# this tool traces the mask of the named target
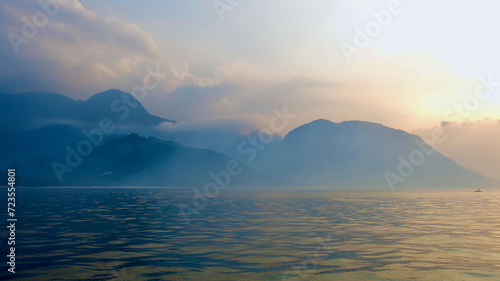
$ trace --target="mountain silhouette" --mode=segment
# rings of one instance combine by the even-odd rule
[[[449,188],[472,187],[478,184],[484,185],[488,183],[488,179],[462,167],[425,144],[418,136],[409,134],[403,131],[392,129],[376,123],[356,121],[351,121],[336,123],[321,119],[299,127],[292,131],[275,147],[264,152],[251,166],[261,173],[278,177],[289,177],[298,185],[303,186],[361,188]]]
[[[151,115],[147,112],[139,101],[131,95],[118,90],[109,90],[94,95],[85,101],[75,100],[60,94],[32,92],[13,94],[0,93],[0,110],[2,114],[0,118],[0,130],[3,136],[10,136],[23,131],[42,127],[53,124],[67,124],[77,126],[88,126],[89,124],[97,123],[106,118],[111,120],[115,125],[130,126],[150,126],[157,125],[162,122],[176,122],[174,121]]]
[[[17,170],[19,184],[33,186],[58,186],[62,185],[77,186],[158,186],[181,187],[202,187],[214,180],[210,173],[216,174],[227,171],[229,165],[237,165],[242,171],[237,175],[230,177],[228,186],[262,186],[266,184],[277,184],[272,178],[263,176],[246,166],[242,165],[220,153],[206,149],[191,148],[169,141],[164,141],[151,137],[147,138],[134,134],[124,136],[116,136],[108,137],[102,145],[94,147],[89,155],[79,155],[75,157],[81,158],[75,168],[67,162],[69,152],[64,149],[58,150],[57,154],[46,154],[25,162],[18,162],[8,166]],[[71,156],[74,160],[78,144],[68,145],[73,148]],[[58,179],[57,173],[61,175],[62,181]]]
[[[16,168],[19,176],[19,183],[29,186],[69,185],[74,186],[103,186],[116,185],[189,187],[202,186],[212,180],[210,174],[225,170],[228,163],[241,163],[242,174],[230,179],[234,186],[275,187],[280,186],[345,188],[354,189],[441,188],[463,188],[488,187],[491,180],[463,167],[426,145],[418,136],[370,122],[352,121],[337,123],[321,119],[301,126],[291,131],[283,138],[277,135],[268,135],[258,131],[245,135],[233,130],[198,128],[168,131],[155,126],[163,122],[176,122],[149,114],[137,99],[129,94],[116,90],[109,90],[95,95],[84,101],[74,100],[56,93],[30,93],[10,94],[0,93],[0,108],[3,112],[0,121],[1,136],[0,141],[0,170]],[[104,119],[118,129],[100,134],[99,127]],[[270,141],[265,145],[254,146],[259,137]],[[67,159],[72,159],[78,164],[70,165]],[[81,156],[75,155],[75,150],[86,155]]]

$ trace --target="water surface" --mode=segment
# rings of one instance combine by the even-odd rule
[[[476,194],[470,190],[446,190],[375,192],[334,192],[323,190],[224,190],[186,224],[177,204],[189,204],[193,195],[192,190],[123,188],[18,188],[17,193],[17,249],[16,280],[441,280],[500,280],[500,191],[495,189]],[[6,263],[0,277],[8,277]],[[6,253],[5,230],[1,235]],[[6,193],[1,199],[6,203]]]

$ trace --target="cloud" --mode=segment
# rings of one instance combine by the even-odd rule
[[[436,145],[436,149],[440,152],[456,161],[458,163],[475,171],[492,178],[500,179],[499,171],[500,163],[500,146],[497,145],[500,143],[500,120],[485,119],[478,121],[465,121],[460,123],[452,122],[444,122],[439,126],[432,128],[419,131],[415,133],[425,139],[431,139],[433,130],[440,128],[443,130],[446,140],[442,143]]]
[[[156,102],[156,107],[169,113],[169,117],[178,121],[191,122],[195,120],[224,120],[228,119],[243,120],[249,124],[253,124],[253,129],[268,127],[269,122],[275,115],[275,110],[282,111],[285,106],[288,112],[297,116],[282,133],[286,132],[306,123],[322,117],[328,112],[346,112],[350,106],[344,101],[324,96],[324,93],[334,89],[335,84],[304,78],[296,78],[285,82],[272,85],[258,81],[246,84],[235,84],[227,83],[210,87],[188,86],[182,87],[164,97]],[[241,131],[247,131],[248,126],[244,126]],[[329,114],[330,117],[335,115]]]
[[[201,119],[217,118],[232,115],[242,107],[238,98],[243,90],[232,84],[225,84],[217,86],[209,87],[189,86],[182,87],[164,97],[161,102],[160,108],[165,111],[178,120],[189,121]]]
[[[253,131],[256,129],[252,121],[243,117],[239,118],[210,118],[188,121],[178,122],[174,124],[165,122],[160,124],[153,129],[167,132],[235,132],[245,134]]]
[[[129,93],[134,86],[142,85],[143,79],[148,73],[147,67],[160,69],[170,74],[159,91],[170,91],[185,85],[196,85],[203,86],[217,84],[216,80],[197,77],[190,72],[187,62],[181,59],[171,58],[164,54],[153,37],[135,24],[112,17],[99,17],[92,11],[85,9],[78,0],[69,0],[67,4],[58,4],[58,9],[53,9],[54,14],[48,14],[37,1],[25,0],[17,1],[3,1],[0,5],[0,28],[3,34],[15,34],[28,40],[13,46],[8,39],[0,41],[0,57],[2,61],[0,68],[0,88],[9,92],[30,91],[51,91],[63,93],[76,98],[87,97],[91,94],[116,87]],[[37,33],[31,38],[24,36],[23,27],[27,21],[36,27]],[[40,19],[43,13],[48,20],[45,25]]]
[[[65,5],[61,5],[58,13],[27,43],[19,46],[20,52],[16,55],[8,40],[0,41],[0,90],[13,92],[26,91],[54,91],[76,98],[86,98],[95,93],[115,87],[130,94],[135,86],[141,85],[149,67],[171,74],[143,103],[150,112],[170,119],[189,121],[197,119],[248,118],[258,127],[269,119],[273,108],[287,107],[298,115],[294,125],[299,125],[321,118],[337,121],[350,120],[368,120],[407,130],[431,126],[442,119],[443,113],[461,98],[472,93],[477,82],[457,75],[437,61],[422,54],[406,53],[391,56],[385,55],[370,47],[352,64],[347,64],[338,47],[337,31],[340,27],[334,19],[342,10],[325,0],[312,1],[315,3],[292,3],[283,11],[283,3],[265,4],[251,1],[240,6],[223,22],[202,20],[203,4],[180,2],[176,5],[161,1],[146,7],[139,3],[124,5],[152,18],[133,17],[137,24],[121,19],[99,16],[117,11],[110,9],[96,14],[75,0],[71,0]],[[0,28],[3,33],[22,33],[23,17],[32,20],[34,14],[42,10],[36,0],[8,0],[0,2]],[[161,28],[149,26],[151,20],[162,24]],[[151,33],[145,32],[140,26],[148,26]],[[498,112],[498,105],[488,112]],[[92,6],[99,11],[98,1]],[[168,21],[163,14],[163,10],[167,10]],[[215,14],[210,4],[210,14]]]

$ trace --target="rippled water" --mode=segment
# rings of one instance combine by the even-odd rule
[[[186,224],[176,205],[190,202],[193,195],[191,190],[153,189],[26,188],[17,190],[17,208],[18,215],[16,280],[301,280],[500,280],[500,190],[490,190],[480,193],[465,190],[400,191],[392,192],[347,192],[267,190],[225,190]],[[7,248],[4,230],[1,236],[5,254]],[[7,277],[7,267],[6,263],[0,277]]]

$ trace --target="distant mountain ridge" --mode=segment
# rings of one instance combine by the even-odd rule
[[[41,93],[33,92],[13,94],[0,93],[0,112],[2,112],[0,120],[0,129],[3,135],[13,135],[20,132],[53,124],[63,124],[82,125],[86,123],[94,123],[108,117],[114,124],[119,125],[151,126],[160,124],[162,122],[169,122],[174,123],[175,121],[166,119],[149,114],[139,101],[130,94],[117,90],[109,90],[94,95],[88,99],[84,101],[72,99],[66,96],[54,93]]]
[[[227,169],[228,164],[233,160],[222,154],[211,150],[186,147],[173,142],[159,140],[152,137],[146,138],[133,134],[125,136],[113,136],[108,138],[87,156],[78,155],[75,151],[76,143],[68,144],[72,149],[70,159],[80,162],[75,168],[67,162],[69,153],[65,150],[57,150],[57,154],[47,154],[36,157],[28,161],[15,163],[11,168],[15,168],[18,175],[18,181],[20,185],[36,186],[156,186],[183,187],[202,187],[213,180],[211,173],[216,174]],[[264,176],[254,171],[247,166],[238,164],[241,173],[229,179],[228,185],[235,186],[258,186],[262,184],[278,184],[269,177]],[[59,181],[58,176],[63,180]]]
[[[435,151],[424,159],[422,164],[409,168],[414,170],[408,177],[406,173],[399,175],[400,165],[408,166],[406,162],[401,163],[402,159],[408,158],[413,152],[422,150],[416,143],[420,143],[429,151],[433,150],[418,137],[399,130],[392,129],[376,123],[357,121],[348,121],[340,123],[334,123],[328,120],[320,119],[294,129],[273,149],[268,150],[250,166],[262,173],[282,177],[290,177],[298,186],[317,186],[326,187],[330,186],[356,188],[362,188],[366,186],[377,188],[388,188],[394,182],[396,187],[411,188],[449,188],[472,187],[478,185],[488,185],[488,179],[460,166],[450,159]],[[399,180],[388,180],[389,172]]]
[[[163,122],[176,122],[149,114],[137,99],[128,94],[115,89],[94,95],[86,101],[78,101],[59,94],[45,93],[0,94],[0,127],[3,136],[0,140],[0,170],[16,168],[20,177],[20,182],[30,186],[65,185],[133,185],[189,187],[202,185],[210,180],[209,173],[222,170],[229,161],[237,160],[246,171],[233,179],[233,185],[240,186],[271,187],[283,186],[304,187],[327,187],[347,189],[432,188],[483,188],[494,185],[491,180],[462,167],[425,144],[419,137],[375,123],[358,121],[349,121],[337,123],[322,119],[301,126],[288,133],[284,138],[255,131],[246,136],[235,131],[202,128],[173,130],[169,131],[156,126]],[[108,118],[117,129],[103,134],[101,140],[92,145],[87,132],[98,132],[98,122]],[[66,165],[69,153],[91,144],[91,150],[76,167]],[[255,149],[250,144],[260,136],[273,140],[263,148]],[[64,172],[64,180],[59,182],[55,162],[60,163],[59,170]]]

